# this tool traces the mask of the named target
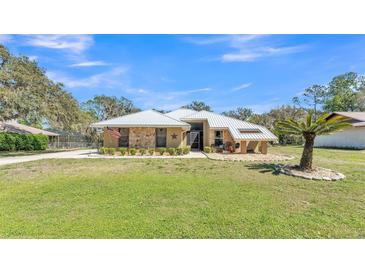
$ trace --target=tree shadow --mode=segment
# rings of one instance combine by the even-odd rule
[[[251,170],[257,170],[261,173],[271,173],[274,175],[279,175],[280,173],[280,167],[278,164],[266,163],[252,163],[254,164],[250,164],[246,165],[247,168]]]

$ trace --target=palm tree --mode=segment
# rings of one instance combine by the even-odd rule
[[[351,124],[345,122],[348,118],[337,116],[327,121],[328,114],[324,114],[314,121],[312,119],[312,114],[308,114],[305,122],[300,122],[290,119],[283,121],[279,121],[276,126],[278,131],[283,134],[300,135],[304,137],[305,143],[302,155],[300,162],[300,168],[304,170],[312,170],[313,149],[314,145],[315,136],[329,134],[343,129],[351,126]]]

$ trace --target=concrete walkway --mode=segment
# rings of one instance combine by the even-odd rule
[[[70,159],[97,158],[120,159],[136,159],[144,158],[142,159],[154,158],[158,159],[165,158],[207,158],[204,154],[200,152],[190,152],[189,154],[181,156],[114,156],[100,155],[96,149],[91,149],[87,150],[78,150],[62,152],[50,153],[44,153],[32,155],[25,156],[21,156],[7,157],[0,158],[0,166],[10,164],[41,160],[46,159]]]
[[[5,157],[0,158],[0,165],[4,165],[16,163],[17,163],[40,160],[45,159],[56,159],[77,158],[89,158],[89,157],[92,153],[96,153],[96,149],[92,149],[88,150],[77,150],[62,152],[48,153],[44,153],[32,155],[23,156]]]

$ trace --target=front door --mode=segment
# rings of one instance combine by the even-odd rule
[[[190,143],[191,149],[195,150],[199,150],[200,148],[200,132],[198,131],[191,131],[190,134]]]

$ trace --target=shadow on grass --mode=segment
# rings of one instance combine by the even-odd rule
[[[257,170],[261,173],[271,173],[274,175],[279,175],[280,173],[279,168],[277,164],[261,163],[254,163],[252,164],[246,165],[247,168],[251,170]]]

